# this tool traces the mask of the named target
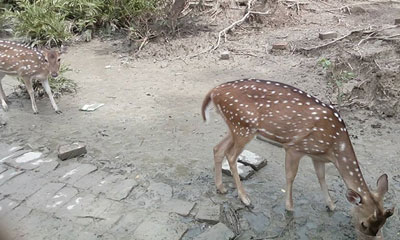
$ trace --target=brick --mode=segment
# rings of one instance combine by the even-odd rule
[[[74,143],[60,146],[58,150],[58,156],[61,160],[65,160],[83,155],[87,153],[86,146],[84,143],[76,142]]]
[[[171,199],[162,206],[161,209],[165,211],[176,213],[183,216],[188,216],[195,205],[195,203],[182,200],[178,199]]]
[[[398,18],[394,20],[394,24],[396,25],[400,25],[400,18]]]
[[[277,42],[273,44],[272,47],[273,50],[284,50],[288,49],[288,43],[286,42]]]
[[[243,164],[251,167],[255,170],[258,170],[265,166],[267,164],[267,160],[264,158],[254,153],[247,150],[245,150],[239,155],[238,160],[238,162],[243,163]]]
[[[206,222],[212,224],[218,223],[220,219],[220,206],[218,205],[212,205],[210,206],[200,206],[199,209],[198,213],[196,215],[196,219],[202,222]]]
[[[8,169],[8,170],[0,174],[0,186],[7,182],[7,181],[20,174],[24,172],[25,171],[19,171],[12,169]]]
[[[230,55],[229,51],[225,51],[221,53],[220,58],[222,60],[229,60],[230,56]]]
[[[319,33],[319,38],[322,40],[328,39],[332,39],[337,38],[337,35],[339,35],[335,32],[326,32],[322,33]]]
[[[245,165],[239,162],[237,162],[237,167],[240,179],[245,180],[255,173],[255,171],[252,167],[248,166]],[[230,167],[226,159],[223,163],[222,165],[222,169],[223,173],[224,173],[231,176],[232,175],[230,169]]]
[[[235,235],[232,230],[230,230],[227,226],[222,223],[218,223],[209,229],[205,232],[199,235],[199,236],[193,239],[198,240],[209,240],[211,239],[226,240],[234,239]]]

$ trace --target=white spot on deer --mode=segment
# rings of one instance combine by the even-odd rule
[[[343,141],[341,144],[340,142],[339,150],[343,152],[345,150],[346,146],[346,145]]]
[[[349,171],[350,176],[353,176],[355,174],[351,171]]]

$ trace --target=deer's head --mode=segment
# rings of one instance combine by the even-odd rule
[[[64,47],[62,45],[61,50],[50,49],[46,49],[43,51],[45,64],[47,65],[49,72],[49,74],[53,77],[57,77],[59,73],[61,60],[61,54],[62,54],[66,51]]]
[[[384,209],[383,202],[384,195],[388,190],[388,176],[384,174],[380,176],[377,182],[377,187],[376,191],[372,191],[366,195],[361,196],[360,194],[350,189],[347,190],[346,196],[349,202],[355,205],[355,207],[353,210],[353,218],[355,226],[357,230],[361,235],[372,236],[382,236],[381,229],[384,224],[389,217],[393,215],[394,211],[394,207],[390,209]]]

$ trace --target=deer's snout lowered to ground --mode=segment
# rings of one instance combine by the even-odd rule
[[[337,168],[347,187],[346,199],[354,205],[353,215],[356,229],[361,234],[368,236],[382,236],[381,229],[386,221],[393,213],[395,209],[384,209],[383,204],[384,195],[388,190],[388,176],[384,174],[378,178],[376,191],[370,190],[364,179],[352,146],[344,121],[334,107],[324,103],[312,96],[294,87],[278,82],[253,79],[244,79],[222,84],[214,88],[206,95],[202,107],[203,120],[207,119],[207,112],[211,103],[215,105],[218,113],[222,116],[229,128],[227,136],[218,144],[214,148],[215,174],[215,181],[217,189],[220,193],[227,193],[222,181],[222,162],[225,156],[228,161],[241,201],[248,206],[252,204],[241,183],[237,168],[237,158],[247,144],[258,134],[282,145],[286,153],[285,163],[286,179],[286,210],[293,211],[292,185],[298,170],[300,159],[304,156],[309,156],[312,160],[326,203],[331,211],[335,208],[325,181],[325,163],[333,163]]]
[[[57,77],[59,73],[61,57],[60,59],[61,52],[56,50],[47,50],[49,49],[40,50],[23,45],[18,43],[0,40],[0,99],[2,107],[6,112],[8,110],[7,99],[1,83],[2,78],[6,75],[17,76],[23,80],[31,100],[33,110],[36,115],[39,112],[36,105],[33,87],[33,80],[39,80],[50,99],[52,106],[57,113],[61,113],[53,97],[48,80],[48,76]]]

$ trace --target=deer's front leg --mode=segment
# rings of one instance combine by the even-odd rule
[[[222,163],[226,153],[231,147],[233,143],[231,135],[230,134],[224,138],[219,144],[214,147],[214,158],[215,166],[214,164],[215,170],[215,182],[217,189],[218,193],[225,194],[227,191],[222,182]]]
[[[34,114],[38,114],[38,111],[37,106],[35,100],[34,92],[32,84],[33,84],[32,81],[33,79],[26,77],[24,77],[23,80],[31,100],[32,108],[34,112]]]
[[[56,113],[61,113],[61,112],[58,107],[53,97],[53,94],[52,94],[50,86],[47,78],[43,80],[42,81],[42,85],[50,99],[52,105]]]
[[[2,107],[4,111],[8,111],[7,98],[3,89],[1,81],[2,79],[5,75],[5,74],[0,72],[0,99]]]
[[[313,163],[321,188],[322,192],[323,192],[326,203],[330,211],[332,211],[335,209],[335,205],[332,200],[329,194],[327,184],[326,186],[325,173],[325,163],[317,160],[313,159]]]
[[[303,154],[291,149],[286,149],[285,167],[286,177],[286,210],[289,211],[293,211],[292,187],[295,178],[298,170],[299,163],[301,158],[301,157],[305,155]]]

